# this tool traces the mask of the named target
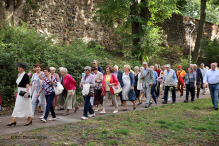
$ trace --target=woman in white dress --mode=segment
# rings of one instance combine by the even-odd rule
[[[32,112],[31,108],[32,108],[31,104],[31,100],[30,95],[28,98],[29,92],[29,76],[25,73],[26,65],[27,64],[22,63],[18,63],[18,72],[19,70],[18,79],[16,81],[18,89],[18,92],[15,104],[15,107],[12,114],[13,119],[12,120],[7,126],[17,125],[16,124],[16,120],[17,118],[21,118],[26,117],[27,119],[27,121],[25,125],[23,126],[30,126],[28,125],[32,124],[31,115],[32,117]],[[23,96],[19,95],[20,93],[20,91],[23,91],[27,93]]]

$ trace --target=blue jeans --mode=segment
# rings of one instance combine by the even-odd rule
[[[88,113],[87,115],[88,111],[90,114],[94,114],[94,112],[91,105],[90,100],[90,96],[85,96],[83,97],[84,99],[84,114],[83,115],[84,117],[88,117]]]
[[[155,87],[156,98],[157,97],[159,97],[160,89],[160,82],[158,82],[157,90]]]
[[[209,84],[209,88],[211,96],[212,102],[212,103],[215,108],[218,107],[218,100],[219,88],[219,84],[213,85]]]
[[[52,93],[48,95],[45,95],[47,103],[46,107],[46,111],[44,117],[45,121],[47,119],[50,111],[51,111],[52,117],[55,118],[56,118],[56,117],[53,107],[52,103],[55,96],[55,92]]]
[[[154,84],[151,89],[151,94],[153,99],[155,99],[156,86]]]

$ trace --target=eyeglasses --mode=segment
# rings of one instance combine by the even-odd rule
[[[88,69],[84,69],[84,71],[88,71]]]

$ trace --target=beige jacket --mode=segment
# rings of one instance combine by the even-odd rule
[[[103,74],[102,73],[98,71],[96,75],[96,77],[94,74],[95,78],[95,86],[102,86]]]

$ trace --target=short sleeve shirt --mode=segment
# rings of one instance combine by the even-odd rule
[[[26,88],[26,84],[29,84],[29,76],[25,73],[21,81],[18,86],[19,87]]]

